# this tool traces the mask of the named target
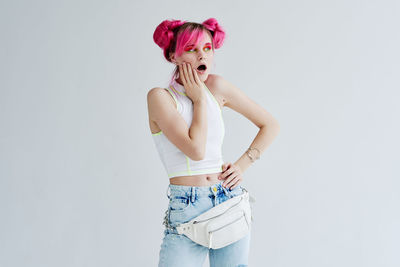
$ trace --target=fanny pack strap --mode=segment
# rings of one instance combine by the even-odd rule
[[[254,203],[255,203],[255,198],[251,196],[253,195],[249,194],[249,202]],[[243,191],[244,191],[248,192],[249,191],[242,186]]]

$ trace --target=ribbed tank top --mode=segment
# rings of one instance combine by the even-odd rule
[[[224,123],[222,115],[222,111],[217,101],[208,88],[204,84],[204,88],[207,101],[207,120],[208,126],[207,135],[207,139],[204,158],[198,161],[194,161],[187,156],[178,148],[164,135],[162,131],[152,134],[159,156],[163,164],[169,178],[177,176],[183,176],[213,173],[217,173],[222,171],[222,164],[224,163],[222,155],[222,147],[225,131]],[[168,88],[166,88],[173,97],[177,105],[177,109],[184,119],[190,129],[193,116],[193,102],[186,94],[185,88],[174,79],[170,84]]]

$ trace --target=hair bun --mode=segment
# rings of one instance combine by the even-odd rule
[[[173,35],[173,29],[185,23],[185,21],[177,20],[165,20],[159,24],[156,28],[153,35],[153,39],[156,44],[162,49],[166,49],[169,45],[174,36]]]
[[[221,47],[225,39],[225,30],[219,25],[217,20],[214,18],[210,18],[208,19],[202,23],[207,29],[211,31],[213,37],[214,47],[217,49]]]

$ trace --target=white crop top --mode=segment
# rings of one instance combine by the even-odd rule
[[[152,134],[159,156],[163,164],[169,178],[177,176],[182,176],[222,172],[222,165],[224,162],[222,156],[222,147],[225,131],[224,123],[222,115],[222,111],[217,101],[208,88],[204,86],[206,91],[207,107],[207,121],[208,125],[207,134],[207,141],[205,151],[205,155],[203,159],[198,161],[194,161],[187,156],[179,149],[164,135],[162,131]],[[173,80],[167,89],[174,99],[177,105],[177,109],[186,122],[189,128],[191,124],[193,115],[193,101],[186,95],[184,86]]]

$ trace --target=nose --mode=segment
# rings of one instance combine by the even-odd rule
[[[198,53],[198,60],[206,59],[205,58],[205,52],[201,51]]]

